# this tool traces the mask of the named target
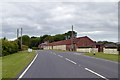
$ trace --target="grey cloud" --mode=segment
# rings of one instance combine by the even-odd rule
[[[37,3],[24,3],[20,2],[22,3],[6,3],[2,5],[2,13],[3,13],[2,17],[3,37],[5,36],[10,39],[15,38],[16,36],[16,29],[22,27],[23,27],[23,30],[24,34],[27,34],[31,36],[40,36],[45,34],[49,34],[53,35],[55,34],[64,33],[67,31],[71,30],[71,25],[74,25],[74,31],[75,29],[78,33],[78,36],[82,36],[86,35],[94,39],[95,40],[107,40],[112,41],[110,40],[117,41],[117,37],[114,35],[117,35],[118,29],[118,22],[117,15],[118,11],[117,10],[118,8],[117,3],[94,3],[96,2],[90,3],[86,2],[88,3],[65,2],[61,3],[51,2],[47,3],[43,2]],[[15,35],[13,35],[9,33],[13,33]]]

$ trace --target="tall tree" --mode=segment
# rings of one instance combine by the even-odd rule
[[[49,37],[48,35],[45,39],[44,37],[44,41],[51,42],[52,42],[54,41],[54,37],[49,35]]]
[[[44,36],[40,36],[40,40],[41,38],[40,43],[43,43],[45,38],[51,35],[42,35]]]
[[[23,35],[22,38],[22,44],[28,46],[29,48],[30,42],[30,37],[27,35]],[[22,37],[17,38],[19,39],[20,42],[20,38]]]
[[[58,34],[54,36],[54,41],[66,40],[65,39],[65,35],[63,34]]]
[[[40,38],[38,37],[33,37],[35,38],[31,37],[30,42],[30,48],[34,47],[38,47],[38,46],[40,43]]]
[[[66,38],[66,39],[70,39],[72,36],[72,31],[68,31],[68,32],[64,34]],[[74,38],[77,37],[77,32],[73,31],[73,36]]]

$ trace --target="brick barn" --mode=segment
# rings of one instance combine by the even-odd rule
[[[75,50],[78,48],[95,48],[96,46],[96,45],[95,41],[91,40],[89,37],[85,36],[84,37],[80,37],[76,38],[73,39],[73,43],[71,39],[59,41],[54,42],[50,43],[43,43],[38,46],[39,48],[48,49],[53,49],[66,50],[71,51],[72,49]],[[72,45],[73,45],[73,46],[72,47]]]

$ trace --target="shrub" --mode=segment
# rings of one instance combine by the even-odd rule
[[[27,50],[28,48],[28,46],[24,45],[22,45],[22,50]]]
[[[37,47],[32,47],[33,50],[37,50],[39,48]]]
[[[16,41],[14,41],[2,40],[2,56],[6,56],[7,55],[12,54],[18,51],[18,45]]]

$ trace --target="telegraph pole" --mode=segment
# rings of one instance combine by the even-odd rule
[[[21,29],[21,51],[22,49],[22,27]]]
[[[17,40],[19,36],[19,29],[17,29]]]
[[[73,24],[72,26],[72,30],[71,41],[71,48],[73,52]]]

